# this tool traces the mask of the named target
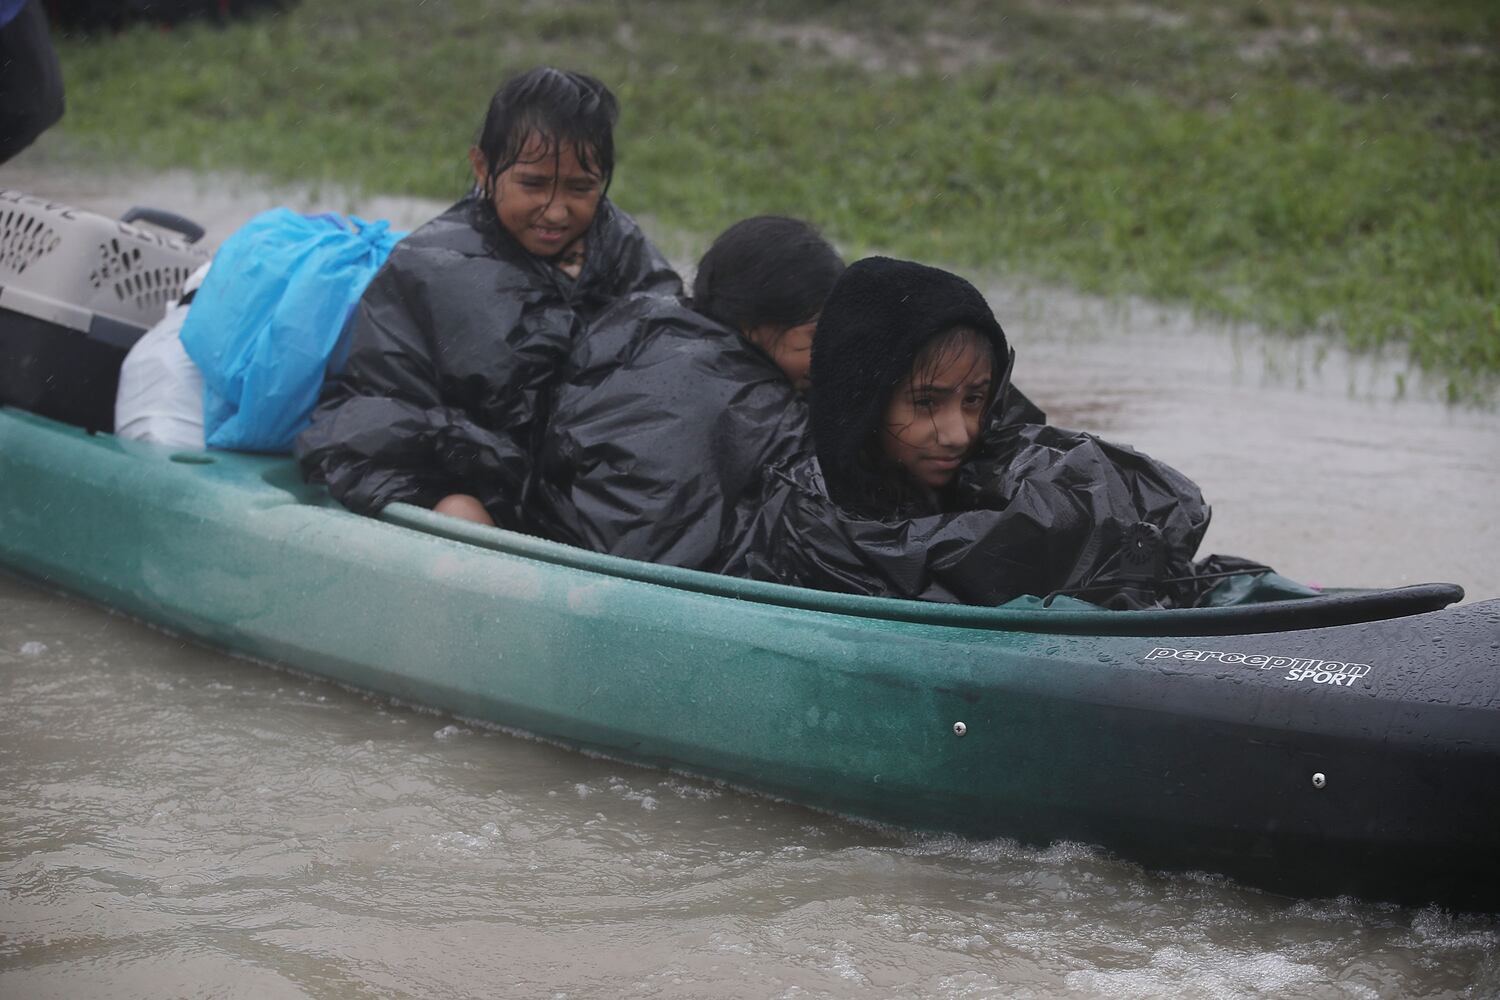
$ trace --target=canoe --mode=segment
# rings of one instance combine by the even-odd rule
[[[1462,591],[1444,583],[1232,608],[1130,612],[967,608],[829,594],[617,559],[395,505],[380,520],[356,517],[304,483],[289,459],[219,452],[179,452],[88,432],[14,409],[0,408],[0,565],[19,577],[82,597],[211,646],[381,694],[645,765],[674,768],[847,815],[971,836],[1093,843],[1151,868],[1217,872],[1296,896],[1341,894],[1480,910],[1500,910],[1500,601],[1453,605]]]

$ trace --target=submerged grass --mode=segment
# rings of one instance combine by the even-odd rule
[[[1357,348],[1405,344],[1414,362],[1446,379],[1453,398],[1481,396],[1500,372],[1500,13],[1491,3],[1454,0],[1417,8],[1392,0],[1347,3],[1182,1],[1124,5],[956,4],[935,12],[890,0],[770,1],[729,9],[698,0],[585,0],[549,5],[493,0],[305,0],[281,14],[220,28],[204,25],[60,40],[70,106],[62,131],[69,140],[140,165],[253,170],[275,180],[334,181],[368,191],[444,197],[464,189],[464,154],[492,90],[509,73],[544,61],[588,69],[612,84],[624,106],[615,200],[672,226],[709,235],[743,215],[780,211],[816,221],[853,256],[876,250],[1071,284],[1089,292],[1141,294],[1286,331],[1337,331]]]

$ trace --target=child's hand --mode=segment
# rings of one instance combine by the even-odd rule
[[[554,261],[555,265],[566,274],[575,279],[579,277],[585,258],[585,246],[583,241],[579,240],[575,245],[562,253]]]

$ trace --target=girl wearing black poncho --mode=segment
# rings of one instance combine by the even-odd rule
[[[763,216],[741,221],[720,235],[698,266],[692,303],[646,294],[631,296],[604,313],[575,344],[567,374],[556,392],[529,512],[535,533],[599,552],[691,568],[715,569],[725,535],[734,531],[734,505],[748,492],[757,492],[765,469],[802,453],[807,448],[806,409],[798,390],[806,384],[812,328],[826,295],[845,266],[834,249],[807,223],[783,217]]]
[[[810,422],[816,457],[785,464],[766,478],[767,491],[740,505],[741,529],[719,568],[728,573],[841,592],[987,605],[1061,591],[1110,607],[1127,608],[1191,602],[1203,588],[1170,582],[1194,576],[1191,558],[1208,524],[1209,510],[1193,483],[1166,465],[1087,435],[1030,422],[1007,396],[1011,351],[984,298],[966,281],[945,271],[910,262],[871,257],[849,266],[824,305],[813,347]]]
[[[984,420],[995,400],[1007,396],[1010,353],[1004,333],[981,295],[968,282],[932,267],[882,258],[869,258],[840,283],[821,322],[812,358],[816,376],[811,396],[813,440],[829,495],[846,510],[876,518],[933,514],[961,507],[954,488],[960,471],[979,445]],[[990,464],[1010,457],[994,448],[984,459]]]
[[[512,79],[496,93],[471,159],[477,182],[476,191],[402,241],[370,284],[349,323],[347,360],[340,375],[327,383],[310,427],[298,438],[294,450],[309,481],[326,483],[333,496],[354,511],[373,514],[393,502],[411,503],[507,527],[518,527],[548,399],[578,328],[621,297],[642,290],[680,295],[681,281],[632,220],[605,197],[613,166],[614,97],[602,83],[584,75],[544,67]]]

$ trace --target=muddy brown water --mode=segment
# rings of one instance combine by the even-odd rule
[[[1500,917],[1334,900],[1294,901],[1205,876],[1155,875],[1080,844],[1039,849],[872,827],[686,777],[622,765],[386,702],[200,648],[59,595],[0,577],[0,997],[1060,997],[1490,997],[1500,995]],[[1350,358],[1334,347],[1218,328],[1183,312],[990,281],[984,286],[1018,349],[1016,380],[1060,422],[1133,444],[1191,474],[1216,508],[1204,549],[1257,557],[1304,581],[1373,586],[1448,579],[1476,599],[1500,597],[1495,509],[1500,492],[1500,414],[1442,406],[1418,380],[1399,393],[1394,362]],[[353,204],[333,194],[260,190],[244,181],[187,177],[93,180],[26,164],[0,169],[0,184],[116,215],[135,202],[178,210],[207,224],[215,242],[265,206],[350,210],[411,228],[439,206],[398,200]]]

